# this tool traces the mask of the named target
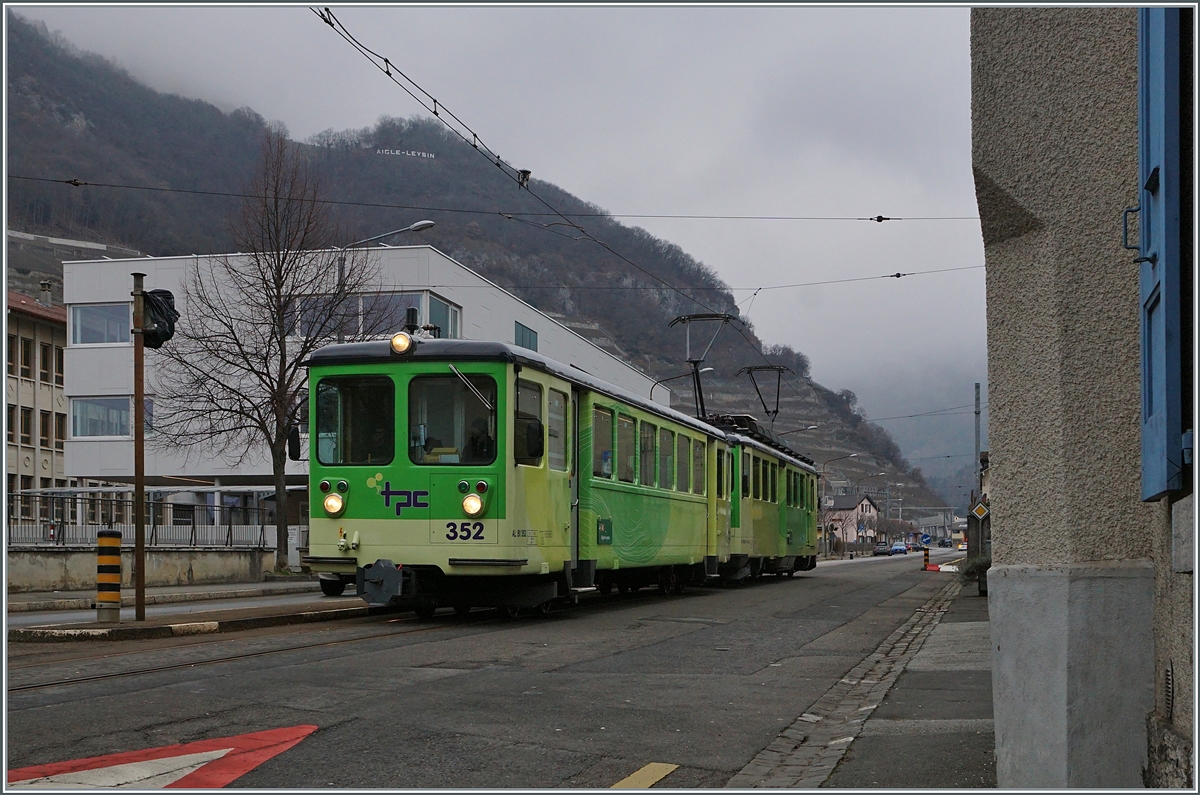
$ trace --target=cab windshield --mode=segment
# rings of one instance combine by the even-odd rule
[[[419,465],[448,465],[455,464],[486,465],[494,462],[497,454],[496,411],[497,388],[494,379],[488,376],[447,374],[434,376],[419,376],[412,379],[409,389],[409,409],[408,440],[410,461]]]
[[[385,376],[348,376],[323,378],[317,385],[317,460],[324,465],[373,465],[390,463],[394,455],[395,423],[395,388],[392,380]]]

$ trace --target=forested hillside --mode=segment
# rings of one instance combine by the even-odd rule
[[[677,246],[606,216],[602,210],[533,175],[527,192],[434,119],[384,119],[367,129],[323,132],[300,144],[308,151],[349,242],[428,217],[437,225],[419,237],[545,311],[596,322],[636,365],[659,377],[684,372],[683,327],[668,328],[673,317],[690,312],[738,312],[734,299],[714,273]],[[155,92],[112,63],[76,48],[10,12],[7,75],[9,96],[8,171],[9,229],[115,244],[158,256],[229,251],[228,217],[238,206],[235,198],[181,192],[237,193],[251,172],[267,122],[250,108],[225,113],[208,103]],[[850,393],[837,393],[810,381],[806,356],[785,346],[764,347],[747,320],[739,331],[725,330],[709,357],[715,407],[763,415],[749,382],[733,375],[740,367],[773,362],[791,367],[777,430],[819,424],[819,430],[790,438],[816,460],[863,451],[846,469],[860,475],[884,469],[919,481],[885,431],[863,420]],[[581,239],[532,194],[576,221],[604,245]],[[64,183],[69,179],[94,184],[76,187]],[[418,242],[413,235],[396,243]]]

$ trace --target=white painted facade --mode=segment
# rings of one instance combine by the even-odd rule
[[[650,397],[653,378],[599,347],[552,318],[430,246],[380,247],[368,250],[380,270],[379,292],[421,293],[421,323],[430,317],[430,301],[439,299],[458,310],[456,337],[518,344],[518,322],[525,343],[534,331],[538,352],[642,396]],[[75,343],[75,309],[99,304],[127,304],[132,319],[132,272],[145,273],[144,289],[170,289],[184,323],[189,309],[183,301],[183,280],[196,256],[63,262],[64,301],[68,317],[64,394],[70,401],[131,396],[133,379],[133,346],[131,340],[86,345]],[[146,476],[149,485],[168,486],[202,485],[187,480],[212,481],[215,477],[224,486],[267,484],[270,480],[270,464],[266,448],[237,465],[197,450],[162,450],[148,440],[146,448]],[[81,436],[72,431],[65,444],[65,467],[68,477],[131,478],[133,473],[133,445],[131,435]],[[152,398],[157,352],[146,350],[147,397]],[[289,481],[301,481],[307,473],[307,462],[289,463]],[[656,401],[669,406],[670,392],[662,385],[654,391]]]

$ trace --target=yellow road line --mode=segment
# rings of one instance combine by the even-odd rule
[[[626,778],[611,786],[611,788],[619,788],[640,789],[649,788],[680,766],[675,764],[659,763],[650,763]]]

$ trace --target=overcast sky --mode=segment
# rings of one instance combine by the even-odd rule
[[[970,167],[969,8],[669,8],[334,7],[334,13],[365,45],[388,58],[475,130],[503,159],[616,214],[661,214],[903,218],[897,222],[625,219],[679,245],[731,285],[765,343],[788,343],[811,357],[813,378],[829,388],[855,390],[868,415],[881,418],[969,404],[975,381],[987,381],[983,253]],[[408,117],[422,109],[303,6],[170,8],[9,6],[59,32],[80,48],[108,56],[153,88],[207,100],[226,110],[248,105],[269,119],[282,121],[297,140],[323,130],[368,127],[381,115]],[[911,458],[971,452],[970,414],[885,423]],[[753,288],[975,266],[972,270],[763,291],[752,297]],[[955,430],[951,438],[921,442],[932,422]]]

